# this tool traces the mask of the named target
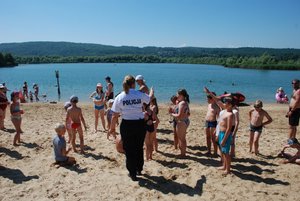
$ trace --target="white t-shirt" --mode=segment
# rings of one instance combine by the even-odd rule
[[[129,120],[135,120],[144,119],[143,108],[142,110],[143,104],[144,103],[149,104],[150,100],[150,96],[146,94],[139,91],[133,90],[135,89],[130,89],[127,95],[125,92],[120,93],[115,99],[112,107],[112,111],[116,113],[120,113],[122,117],[122,119]]]

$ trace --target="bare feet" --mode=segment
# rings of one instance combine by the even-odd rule
[[[219,170],[223,170],[227,169],[223,166],[216,168]]]
[[[231,173],[230,172],[230,171],[224,171],[222,174],[222,176],[226,176]]]

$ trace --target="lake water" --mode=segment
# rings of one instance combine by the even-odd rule
[[[168,102],[170,97],[180,88],[185,88],[188,92],[192,103],[205,103],[205,95],[203,92],[203,85],[207,87],[218,94],[222,94],[224,91],[231,92],[242,92],[246,97],[246,102],[252,102],[257,99],[261,99],[265,102],[275,102],[274,97],[277,88],[282,87],[290,97],[292,90],[291,80],[295,78],[300,78],[300,71],[259,70],[237,69],[225,68],[221,66],[213,65],[171,64],[80,64],[45,64],[23,65],[13,68],[0,68],[0,83],[6,82],[7,87],[11,90],[17,90],[21,89],[24,81],[27,81],[29,87],[32,91],[32,84],[37,83],[40,88],[40,95],[47,94],[47,99],[57,101],[58,99],[56,84],[55,70],[59,70],[60,75],[61,95],[61,101],[66,101],[71,95],[75,94],[79,97],[80,101],[89,101],[88,97],[95,89],[96,84],[100,82],[105,85],[105,77],[110,76],[114,84],[114,88],[115,94],[122,90],[122,82],[125,75],[129,74],[136,75],[141,74],[145,77],[146,83],[149,87],[153,85],[158,102]]]

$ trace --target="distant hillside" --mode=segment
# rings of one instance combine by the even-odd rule
[[[283,49],[261,48],[253,48],[249,47],[243,48],[209,48],[187,47],[180,48],[166,47],[143,47],[143,48],[128,46],[123,46],[119,47],[106,45],[82,43],[60,42],[26,42],[22,43],[4,43],[0,44],[0,50],[3,54],[10,53],[16,58],[17,63],[107,63],[179,63],[202,64],[213,64],[222,65],[227,67],[244,68],[271,69],[294,70],[300,70],[300,49]]]
[[[282,49],[260,48],[202,48],[194,47],[172,48],[150,47],[146,47],[142,48],[129,46],[122,46],[120,47],[96,44],[82,43],[60,42],[26,42],[22,43],[4,43],[0,44],[0,52],[8,52],[16,56],[61,56],[65,57],[72,56],[96,56],[119,55],[153,55],[165,57],[180,57],[184,56],[193,57],[198,57],[196,56],[205,57],[218,56],[222,57],[237,56],[260,56],[265,53],[276,56],[281,55],[289,54],[295,56],[300,57],[300,49]]]

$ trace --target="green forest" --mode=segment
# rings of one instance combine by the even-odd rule
[[[300,70],[300,49],[283,49],[261,48],[205,48],[189,47],[177,48],[147,47],[141,48],[137,47],[123,46],[119,47],[95,44],[60,42],[27,42],[25,43],[6,43],[0,44],[0,52],[9,52],[12,54],[4,54],[3,59],[8,55],[14,54],[15,62],[21,64],[56,63],[177,63],[200,64],[209,64],[222,65],[226,67],[239,68],[273,69],[290,70]],[[8,64],[13,64],[8,59]]]
[[[0,67],[13,67],[18,65],[17,62],[16,62],[14,57],[9,53],[3,54],[0,51]]]

